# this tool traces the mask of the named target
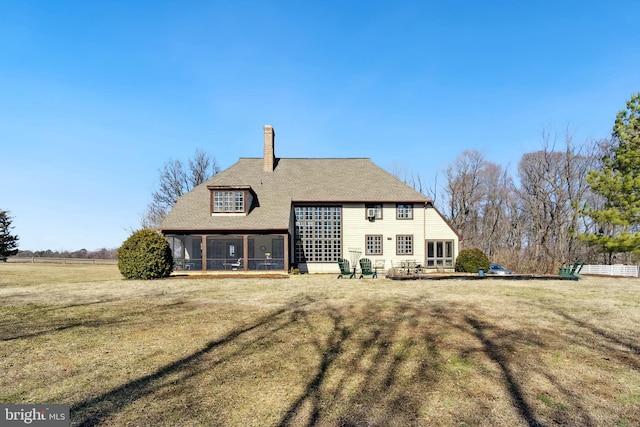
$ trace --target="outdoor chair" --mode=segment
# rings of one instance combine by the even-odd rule
[[[344,277],[342,276],[344,275],[349,275],[350,279],[354,277],[355,275],[355,271],[350,270],[350,264],[348,260],[346,259],[340,259],[342,258],[338,259],[338,263],[340,268],[340,273],[337,278],[339,279]]]
[[[374,270],[378,273],[379,271],[383,271],[384,273],[385,261],[384,259],[377,259],[379,260],[375,260],[374,266]],[[377,277],[377,273],[376,275]]]
[[[237,262],[233,263],[230,264],[232,268],[232,270],[236,270],[244,268],[242,266],[242,264],[243,258],[239,258]]]
[[[562,267],[559,270],[558,275],[566,277],[573,277],[580,278],[580,272],[584,266],[584,262],[578,259],[576,259],[572,266]]]
[[[376,270],[372,268],[372,264],[370,259],[366,258],[361,258],[363,259],[360,259],[361,274],[359,278],[361,279],[365,276],[371,275],[373,279],[377,277],[377,272]]]
[[[417,262],[416,260],[408,260],[407,263],[407,274],[414,275],[415,275],[421,272],[421,267]]]

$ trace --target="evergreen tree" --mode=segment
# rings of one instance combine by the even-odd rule
[[[11,234],[12,226],[12,219],[7,211],[0,210],[0,259],[6,259],[6,257],[14,255],[18,252],[18,243],[19,237]]]
[[[640,93],[632,95],[626,105],[626,109],[619,112],[614,123],[611,145],[602,160],[600,170],[591,170],[587,179],[592,191],[601,197],[604,203],[600,210],[590,206],[584,206],[583,213],[593,221],[598,232],[583,234],[579,238],[609,255],[609,264],[614,253],[640,253]]]

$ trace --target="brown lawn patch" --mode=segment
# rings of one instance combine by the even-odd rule
[[[636,279],[588,278],[579,282],[474,280],[398,282],[384,279],[336,280],[334,276],[293,276],[288,279],[248,278],[176,278],[151,282],[121,280],[116,266],[23,264],[0,264],[0,401],[4,403],[69,403],[74,425],[223,425],[227,426],[346,425],[418,425],[535,426],[540,425],[627,426],[640,425],[640,282]]]

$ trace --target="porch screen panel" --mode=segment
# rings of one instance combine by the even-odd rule
[[[337,262],[338,258],[342,257],[341,243],[342,241],[342,222],[341,207],[331,206],[297,206],[295,209],[295,263],[308,262]]]

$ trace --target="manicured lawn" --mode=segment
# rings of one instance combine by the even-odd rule
[[[280,279],[171,279],[147,282],[121,280],[116,266],[23,264],[0,263],[0,403],[70,403],[73,425],[301,426],[536,426],[540,425],[621,426],[640,425],[640,279],[587,278],[581,281],[528,281],[472,280],[396,282],[384,279],[336,280],[335,275],[306,275]]]

